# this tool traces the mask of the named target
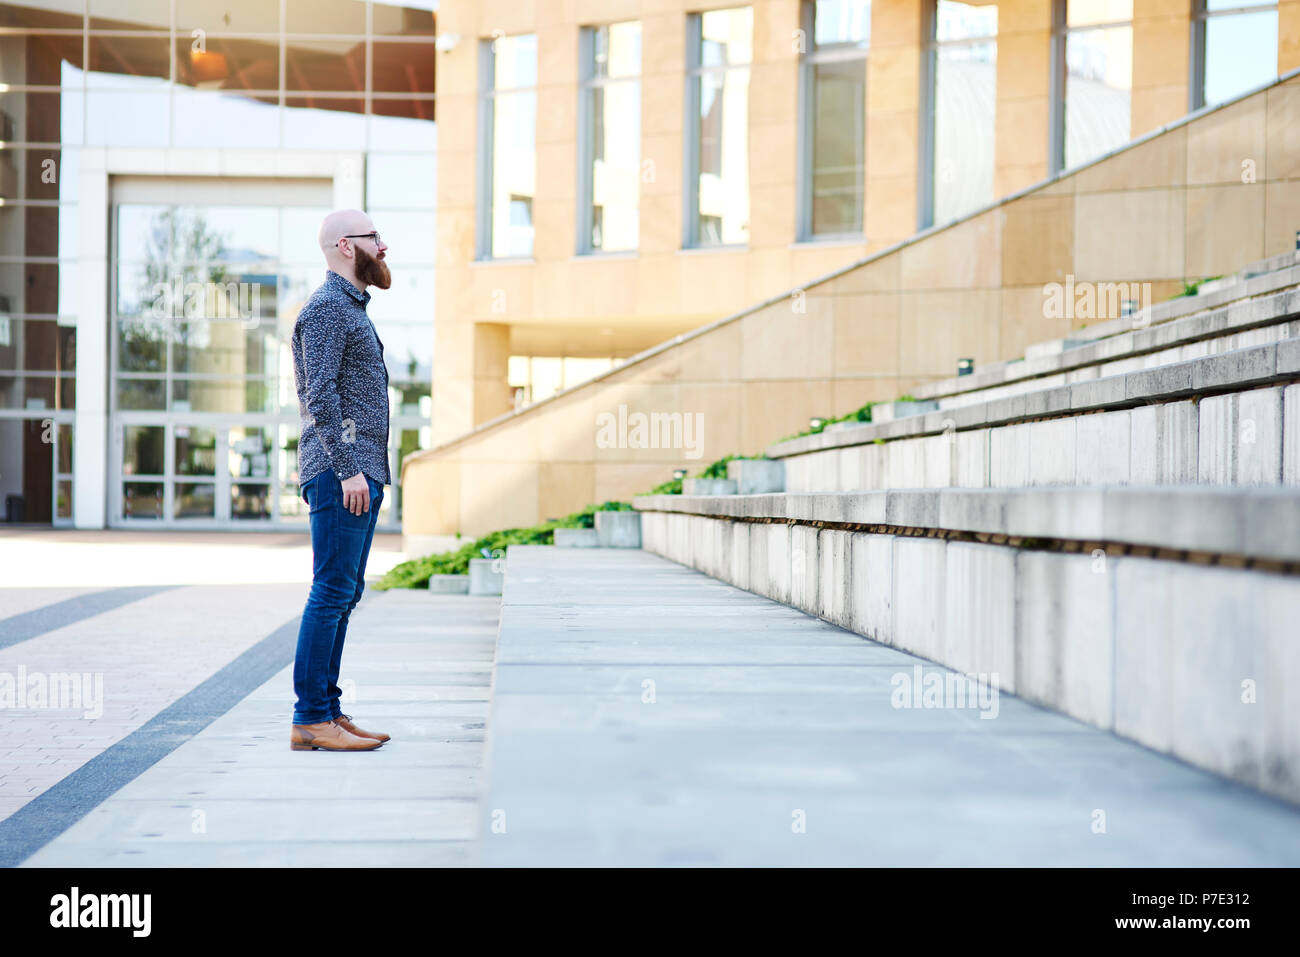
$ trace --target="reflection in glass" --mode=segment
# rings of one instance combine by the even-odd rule
[[[164,450],[165,430],[164,426],[148,426],[126,425],[123,429],[124,446],[123,467],[123,475],[162,475],[164,471],[165,454]]]
[[[279,44],[274,38],[260,39],[228,39],[217,37],[206,38],[201,46],[187,33],[176,38],[176,83],[186,86],[199,87],[209,90],[252,90],[275,91],[279,89]]]
[[[241,148],[279,146],[281,120],[280,111],[273,94],[270,102],[230,93],[195,91],[177,88],[173,104],[172,146],[181,147],[208,147],[225,145],[236,139]]]
[[[955,0],[938,0],[935,24],[935,39],[941,42],[946,41],[995,37],[997,33],[998,12],[996,3],[982,4],[962,2]]]
[[[55,519],[71,519],[73,515],[72,491],[74,483],[70,480],[59,480],[57,484],[57,493],[55,509]]]
[[[379,93],[402,93],[431,95],[435,93],[435,62],[436,51],[433,43],[402,43],[375,41],[373,45],[372,90]]]
[[[175,425],[174,430],[175,461],[174,470],[177,475],[215,476],[216,468],[216,433],[213,429],[187,425]]]
[[[272,441],[270,427],[234,427],[229,430],[228,439],[228,463],[229,473],[232,478],[243,478],[264,479],[270,477]]]
[[[1129,23],[1133,17],[1133,0],[1067,0],[1066,24],[1070,27],[1112,23]]]
[[[285,11],[285,31],[292,34],[365,34],[365,4],[349,0],[286,0]]]
[[[359,147],[364,141],[366,122],[363,99],[358,97],[314,97],[286,96],[282,118],[282,143],[285,148],[295,149],[331,144],[336,148]]]
[[[216,486],[212,483],[176,483],[174,487],[174,496],[173,517],[178,519],[187,518],[215,518]]]
[[[1069,33],[1066,38],[1067,73],[1066,77],[1064,163],[1066,168],[1075,167],[1122,145],[1130,139],[1131,88],[1132,84],[1132,27],[1121,26]]]
[[[59,423],[57,437],[58,445],[58,451],[57,472],[62,473],[71,473],[73,469],[74,440],[75,426],[71,423]]]
[[[210,0],[175,0],[175,12],[177,31],[188,36],[195,28],[201,28],[209,35],[222,32],[235,34],[254,33],[277,34],[280,29],[280,11],[278,2],[250,2],[235,4],[215,4]],[[340,0],[334,0],[330,7],[337,5]]]
[[[592,62],[588,64],[587,101],[587,181],[588,195],[584,198],[590,213],[584,243],[590,250],[613,251],[636,249],[639,238],[640,139],[640,68],[641,34],[639,22],[610,24],[590,31]]]
[[[1223,102],[1271,81],[1278,75],[1278,12],[1274,9],[1243,14],[1209,17],[1205,23],[1204,105],[1214,105]]]
[[[994,129],[996,78],[996,42],[937,48],[935,81],[933,222],[940,223],[950,221],[993,200]]]
[[[435,124],[435,103],[433,99],[386,99],[375,97],[371,105],[371,114],[368,118],[368,145],[373,150],[410,151],[435,152],[437,147],[437,128]]]
[[[285,89],[289,91],[352,92],[363,93],[365,89],[365,43],[362,36],[344,41],[298,41],[290,36],[285,51]]]
[[[163,410],[166,406],[165,398],[166,386],[164,379],[139,379],[121,376],[117,377],[116,395],[116,408],[120,410]]]
[[[168,39],[165,35],[153,36],[116,36],[91,33],[88,38],[90,72],[102,74],[103,85],[131,85],[123,82],[127,78],[140,77],[166,81],[171,78],[171,59]]]
[[[492,106],[493,119],[492,123],[493,139],[491,218],[491,255],[495,258],[531,256],[533,248],[532,198],[535,192],[535,148],[536,92],[528,91],[495,96]]]
[[[694,53],[698,86],[695,109],[698,178],[694,188],[696,241],[700,246],[747,243],[749,236],[748,144],[748,108],[749,64],[752,51],[752,11],[749,7],[700,13],[700,46]]]
[[[828,234],[859,232],[863,225],[865,152],[865,100],[866,62],[863,58],[815,65],[812,69],[812,117],[813,127],[811,169],[811,233]]]
[[[266,380],[254,379],[197,379],[179,378],[173,381],[173,391],[170,409],[180,412],[220,412],[224,413],[267,412],[274,411],[275,396],[272,383]]]
[[[270,492],[269,485],[265,483],[239,483],[231,485],[231,518],[238,520],[268,520],[270,516]]]
[[[122,517],[129,519],[163,519],[164,485],[160,482],[123,482],[123,508]]]
[[[165,320],[141,319],[137,320],[122,320],[118,322],[117,368],[123,372],[165,372],[167,367],[167,341],[169,334],[169,322]]]
[[[537,81],[537,39],[535,35],[497,37],[491,42],[493,87],[497,90],[534,87]]]
[[[866,47],[870,39],[871,0],[817,0],[814,11],[814,45],[818,48],[849,46]]]
[[[366,172],[366,196],[369,209],[374,210],[387,207],[408,209],[433,208],[436,204],[436,159],[433,155],[371,154],[367,157]],[[319,251],[312,232],[310,245],[319,260]],[[433,262],[431,252],[423,262]],[[428,241],[432,245],[433,237]]]

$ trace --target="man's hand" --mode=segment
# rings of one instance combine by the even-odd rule
[[[359,516],[364,512],[368,512],[370,504],[370,496],[368,482],[363,472],[359,472],[342,482],[343,503],[345,508]]]

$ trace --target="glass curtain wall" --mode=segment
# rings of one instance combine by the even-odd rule
[[[364,153],[365,202],[388,243],[395,283],[370,304],[390,368],[393,457],[427,443],[432,360],[435,164],[435,26],[432,0],[394,4],[356,0],[232,0],[219,6],[199,0],[82,0],[51,10],[32,4],[0,4],[0,520],[29,522],[72,521],[72,440],[80,282],[77,185],[81,150],[88,146],[285,151],[358,151]],[[177,418],[212,405],[275,418],[274,426],[232,426],[226,437],[239,478],[258,479],[262,454],[283,460],[272,472],[295,486],[298,417],[285,327],[325,272],[314,238],[322,209],[217,203],[123,204],[114,229],[112,369],[114,413],[166,412],[171,424],[166,435],[114,420],[123,454],[136,454],[135,471],[171,460],[176,498],[165,520],[212,514],[214,436]],[[205,319],[156,313],[177,279],[257,289],[268,326],[223,328]],[[256,496],[242,496],[232,483],[231,514],[296,521],[286,489],[276,490],[284,508],[267,509]],[[159,514],[143,482],[130,496],[132,512],[109,513],[110,522]],[[398,496],[388,496],[383,521],[398,522]]]

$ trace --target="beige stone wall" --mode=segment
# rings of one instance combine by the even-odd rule
[[[627,498],[671,477],[674,467],[696,470],[727,453],[758,453],[770,442],[805,428],[811,415],[843,414],[870,400],[890,400],[935,377],[951,375],[962,356],[982,363],[1021,355],[1027,344],[1057,337],[1097,319],[1046,317],[1043,284],[1055,282],[1150,282],[1155,302],[1181,291],[1183,281],[1233,271],[1248,262],[1293,248],[1300,221],[1300,79],[1293,79],[1164,133],[1011,201],[692,335],[588,383],[445,446],[407,458],[404,468],[406,534],[474,534],[562,515],[594,502]],[[597,448],[596,420],[602,411],[616,414],[621,404],[631,413],[703,413],[699,458],[688,458],[684,449]],[[1243,161],[1254,160],[1255,182],[1243,182]]]

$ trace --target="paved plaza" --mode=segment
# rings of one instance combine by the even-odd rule
[[[1009,695],[938,708],[896,694],[900,681],[947,670],[640,550],[511,548],[504,599],[369,590],[353,615],[344,667],[346,710],[394,740],[371,753],[292,752],[288,747],[293,645],[311,568],[305,536],[218,536],[169,539],[79,533],[66,540],[67,585],[38,587],[29,581],[0,591],[0,674],[85,673],[102,676],[102,693],[76,711],[36,707],[0,709],[0,863],[11,866],[640,865],[1292,865],[1300,863],[1300,810]],[[4,567],[32,577],[57,571],[52,532],[0,536]],[[402,557],[393,539],[377,540],[370,576]]]

